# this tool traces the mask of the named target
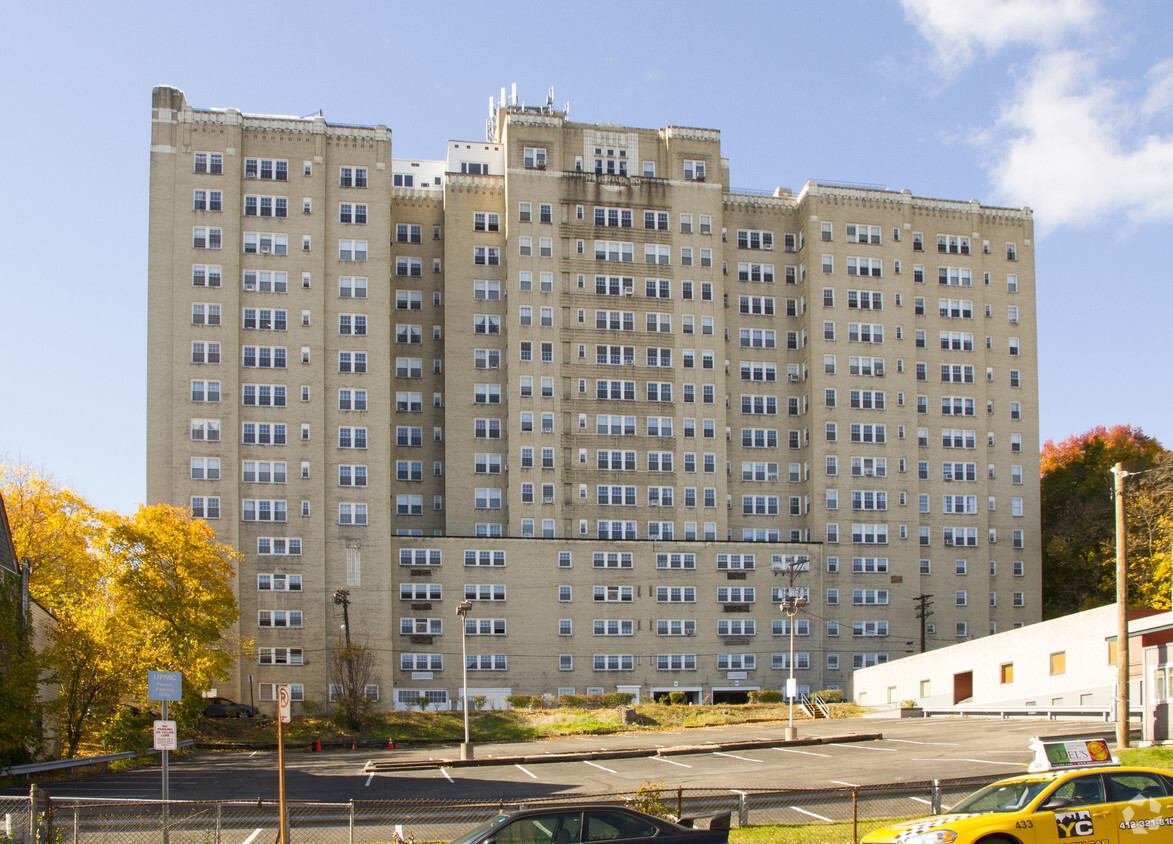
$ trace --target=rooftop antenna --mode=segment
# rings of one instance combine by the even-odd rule
[[[511,99],[513,105],[517,105],[517,84],[515,81],[512,85],[511,94],[512,94]]]
[[[508,104],[506,97],[506,89],[503,85],[500,90],[500,101],[503,107]]]
[[[554,100],[554,86],[550,86],[547,99],[546,105],[547,111],[553,112]]]
[[[570,113],[570,108],[569,101],[567,101],[564,106],[564,112],[566,119],[569,119]]]

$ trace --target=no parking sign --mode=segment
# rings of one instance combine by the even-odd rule
[[[277,688],[277,698],[278,702],[279,718],[282,723],[290,723],[291,719],[291,698],[289,685],[279,685]]]

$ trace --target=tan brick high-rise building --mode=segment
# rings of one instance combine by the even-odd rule
[[[450,141],[443,162],[393,159],[389,128],[191,108],[177,89],[154,89],[150,218],[148,499],[190,507],[241,553],[239,631],[258,651],[221,690],[271,700],[274,683],[293,683],[295,698],[327,700],[329,654],[347,612],[351,637],[376,649],[382,706],[456,706],[461,687],[460,600],[474,601],[465,630],[472,695],[685,691],[693,700],[740,700],[748,690],[785,687],[791,630],[780,606],[791,588],[811,600],[794,622],[794,674],[801,689],[848,688],[851,670],[919,648],[918,600],[930,603],[925,640],[930,648],[1040,619],[1040,553],[1033,229],[1030,210],[914,197],[911,193],[809,182],[800,192],[732,192],[718,131],[673,126],[658,130],[575,123],[550,106],[498,105],[485,142]]]

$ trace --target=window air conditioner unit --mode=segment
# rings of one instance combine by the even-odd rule
[[[798,382],[799,378],[798,374],[788,374],[788,381],[792,383]]]
[[[867,477],[874,476],[874,470],[868,469],[864,469],[863,472],[863,476]]]
[[[261,254],[266,254],[270,253],[271,249],[271,247],[265,246],[261,246],[259,250]]]
[[[943,540],[943,544],[947,547],[950,547],[954,545],[954,541],[951,539],[947,538]]]

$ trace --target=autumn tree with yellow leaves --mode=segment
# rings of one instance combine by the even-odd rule
[[[4,494],[17,555],[30,565],[30,594],[53,615],[56,625],[49,649],[38,657],[44,678],[57,686],[58,696],[47,705],[47,718],[60,734],[64,756],[74,756],[82,742],[128,698],[145,699],[147,672],[152,670],[182,671],[187,692],[207,689],[224,675],[243,647],[221,636],[239,615],[232,587],[236,552],[218,542],[212,529],[182,510],[162,505],[142,507],[131,518],[95,508],[76,492],[60,487],[26,467],[0,465],[0,493]]]
[[[1131,475],[1125,482],[1130,605],[1138,607],[1170,607],[1170,547],[1173,542],[1173,455],[1136,426],[1120,425],[1108,428],[1100,426],[1057,443],[1048,440],[1041,454],[1041,521],[1043,545],[1043,584],[1045,616],[1054,617],[1111,603],[1115,600],[1115,525],[1112,466],[1119,461]]]

